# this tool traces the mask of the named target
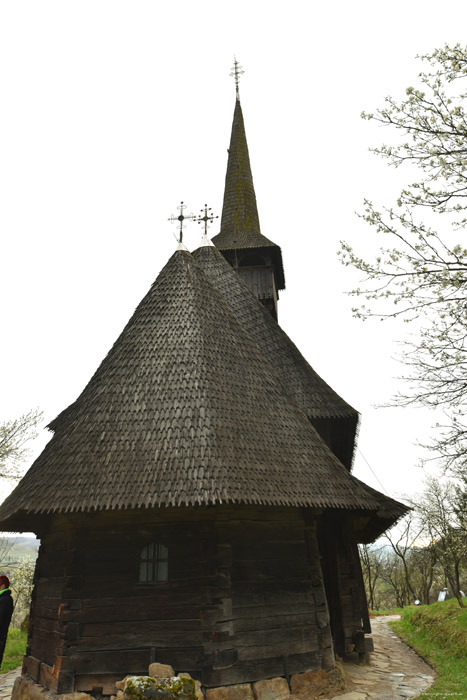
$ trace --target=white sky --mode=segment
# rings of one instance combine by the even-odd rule
[[[361,322],[351,317],[352,300],[343,294],[358,283],[358,274],[338,262],[339,239],[344,238],[361,251],[372,250],[373,231],[355,216],[365,197],[390,205],[409,174],[390,170],[367,150],[392,136],[359,118],[360,112],[382,106],[385,94],[401,97],[421,68],[414,56],[463,39],[467,18],[466,1],[452,0],[448,11],[430,0],[371,2],[251,2],[67,1],[0,2],[0,204],[2,336],[0,347],[0,419],[12,418],[38,405],[48,422],[77,397],[175,248],[174,227],[167,220],[182,199],[197,213],[206,202],[220,215],[235,95],[230,73],[234,52],[245,71],[240,88],[262,232],[282,247],[287,287],[280,300],[279,316],[281,324],[320,375],[362,414],[359,447],[390,496],[417,490],[423,475],[416,465],[422,451],[413,444],[428,437],[433,416],[419,410],[373,408],[391,396],[402,368],[392,360],[402,328],[400,323]],[[380,486],[359,454],[355,474],[376,488]],[[191,251],[198,246],[201,229],[193,223],[184,238]],[[49,436],[44,430],[33,447],[37,455]]]

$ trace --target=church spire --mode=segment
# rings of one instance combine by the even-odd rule
[[[236,268],[258,297],[277,319],[277,307],[278,291],[285,288],[281,248],[261,233],[256,199],[242,110],[240,102],[238,84],[240,74],[244,72],[235,59],[231,75],[235,78],[236,90],[236,98],[227,166],[220,233],[212,239],[214,243],[231,265]],[[258,271],[253,275],[253,268]],[[259,274],[261,281],[257,279]]]
[[[221,222],[220,243],[233,244],[233,247],[268,245],[274,245],[261,235],[257,205],[250,163],[242,110],[240,102],[237,98],[234,112],[226,175],[224,197]]]

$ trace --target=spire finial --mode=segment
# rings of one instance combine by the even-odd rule
[[[235,81],[236,89],[236,98],[238,102],[240,100],[239,93],[239,84],[240,76],[245,72],[242,67],[238,62],[234,54],[234,64],[232,68],[232,72],[230,74],[231,77],[234,77]]]
[[[195,215],[192,213],[186,216],[183,213],[186,208],[182,200],[181,203],[177,208],[180,212],[179,216],[172,215],[168,220],[173,223],[177,221],[179,222],[179,235],[178,239],[179,245],[179,249],[183,247],[184,249],[183,240],[183,227],[185,219],[191,220],[195,220]]]
[[[211,213],[212,209],[208,207],[206,203],[203,210],[201,208],[201,213],[196,219],[197,223],[199,224],[204,221],[204,234],[203,238],[207,237],[208,224],[212,223],[215,219],[220,217],[215,216]],[[204,211],[204,217],[202,215]]]

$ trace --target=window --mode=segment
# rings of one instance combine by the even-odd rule
[[[159,542],[151,542],[142,548],[140,555],[139,576],[139,583],[145,583],[166,582],[168,579],[168,548],[163,544]]]

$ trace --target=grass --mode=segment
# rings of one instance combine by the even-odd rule
[[[23,632],[17,628],[10,628],[7,639],[3,660],[1,666],[0,674],[3,674],[16,668],[21,665],[26,648],[27,636],[27,632]]]
[[[426,692],[419,696],[418,700],[464,700],[467,696],[467,607],[461,610],[456,599],[425,606],[412,606],[405,608],[400,621],[390,623],[393,630],[435,669],[437,675],[435,682]]]
[[[390,615],[397,614],[402,615],[403,611],[403,608],[399,608],[395,607],[390,609],[372,610],[370,611],[370,615],[371,617],[385,615]]]

